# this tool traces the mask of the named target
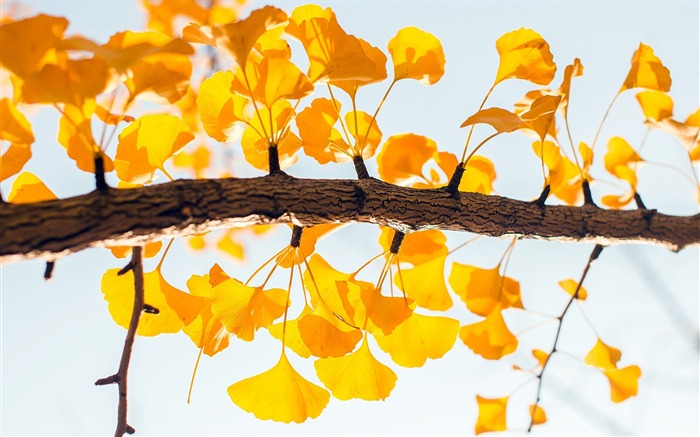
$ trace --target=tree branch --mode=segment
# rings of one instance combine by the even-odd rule
[[[470,232],[490,236],[509,235],[550,240],[589,241],[607,245],[625,242],[641,242],[661,245],[675,251],[700,243],[700,214],[692,216],[670,216],[651,210],[606,210],[587,205],[580,207],[558,206],[539,206],[534,203],[475,193],[460,193],[453,195],[446,189],[421,190],[391,185],[373,178],[357,180],[330,180],[298,179],[282,173],[257,178],[184,180],[134,189],[110,189],[71,198],[32,204],[0,204],[0,261],[5,262],[41,257],[51,260],[86,248],[113,245],[135,245],[168,237],[191,235],[219,228],[252,226],[256,224],[291,223],[302,226],[336,222],[364,222],[390,226],[401,232],[434,229]]]

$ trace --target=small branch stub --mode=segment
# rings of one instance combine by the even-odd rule
[[[109,187],[106,182],[105,175],[104,158],[102,152],[95,154],[94,159],[95,178],[96,186],[96,190],[103,193],[109,191]]]
[[[358,179],[365,179],[370,178],[367,168],[362,156],[353,156],[353,162],[357,175]]]
[[[298,248],[300,246],[303,233],[303,228],[299,226],[295,225],[294,225],[292,230],[292,234],[289,245],[294,248]]]
[[[279,153],[278,148],[276,144],[273,144],[268,147],[269,172],[269,174],[275,174],[282,173],[281,168],[279,162]]]
[[[448,192],[453,195],[457,195],[462,178],[465,171],[465,163],[459,163],[456,168],[446,188]]]

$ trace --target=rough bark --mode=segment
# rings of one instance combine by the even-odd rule
[[[0,209],[0,261],[6,262],[39,257],[53,259],[90,247],[137,244],[172,236],[184,236],[219,228],[272,223],[292,223],[303,226],[334,222],[365,222],[390,226],[403,232],[431,229],[463,231],[492,236],[510,235],[551,240],[590,241],[606,245],[624,242],[639,242],[663,245],[674,251],[700,243],[700,214],[692,216],[670,216],[651,210],[604,210],[591,205],[579,207],[557,206],[539,206],[534,203],[474,193],[462,193],[454,197],[446,189],[422,190],[395,186],[372,178],[357,180],[326,180],[298,179],[282,173],[253,179],[233,179],[181,180],[165,184],[125,190],[111,189],[66,199],[32,204],[1,204]]]

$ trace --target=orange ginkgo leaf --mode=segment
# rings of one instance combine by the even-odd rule
[[[66,104],[63,109],[61,117],[59,121],[58,142],[65,148],[69,156],[76,164],[79,169],[91,173],[95,171],[95,167],[94,163],[96,154],[102,155],[104,166],[104,170],[107,172],[114,170],[114,165],[112,160],[102,152],[99,146],[95,141],[92,131],[92,119],[96,109],[96,104],[94,99],[88,99],[80,106],[75,106],[71,104]]]
[[[184,292],[175,288],[164,279],[159,268],[155,270],[144,274],[144,303],[158,309],[158,314],[144,312],[140,318],[137,334],[144,336],[153,336],[163,333],[173,333],[177,332],[196,318],[203,304],[202,299]],[[134,301],[134,279],[132,270],[122,275],[118,275],[119,269],[109,269],[104,273],[101,283],[101,289],[104,295],[104,299],[109,303],[108,309],[114,321],[120,326],[128,328],[132,313]]]
[[[609,370],[617,368],[617,362],[621,359],[621,354],[620,350],[607,345],[598,338],[595,346],[589,351],[584,360],[586,364],[599,368],[602,370]]]
[[[579,58],[575,58],[573,63],[569,65],[565,68],[564,77],[562,83],[556,93],[562,97],[557,110],[562,114],[564,118],[568,118],[568,107],[571,91],[571,80],[575,77],[583,76],[583,66],[581,63]]]
[[[563,155],[559,146],[550,141],[536,141],[531,145],[535,153],[543,162],[548,169],[547,182],[550,186],[551,194],[557,197],[570,205],[575,205],[582,199],[582,182],[581,173],[576,165],[567,156]]]
[[[268,328],[271,336],[281,341],[284,339],[285,346],[293,350],[298,355],[304,358],[309,358],[312,354],[310,349],[304,342],[301,335],[298,322],[313,311],[308,305],[305,305],[300,315],[295,319],[285,321],[270,325]],[[350,350],[355,347],[353,346]]]
[[[464,127],[477,124],[488,124],[494,128],[499,133],[512,132],[524,125],[526,121],[516,114],[501,108],[493,107],[495,108],[490,108],[482,109],[465,120],[459,127]]]
[[[258,108],[259,117],[255,117],[249,122],[249,126],[245,130],[241,139],[241,143],[246,161],[254,167],[263,171],[269,171],[269,155],[268,148],[274,144],[277,148],[280,168],[283,170],[294,164],[298,159],[297,153],[302,145],[302,140],[295,134],[285,127],[294,115],[294,111],[290,102],[286,100],[279,100],[270,109],[263,107]],[[262,137],[261,133],[266,133],[268,137]],[[274,140],[269,139],[274,136]]]
[[[637,365],[633,365],[620,369],[608,369],[603,372],[608,379],[610,384],[611,398],[612,401],[618,403],[636,395],[638,391],[638,381],[641,376],[641,370]]]
[[[506,414],[508,397],[502,398],[485,398],[478,395],[476,397],[479,413],[474,430],[475,434],[480,434],[486,432],[503,431],[507,429],[506,422]]]
[[[145,258],[151,258],[157,255],[160,251],[162,247],[162,241],[157,241],[155,242],[149,243],[143,246],[143,250],[142,255]],[[130,255],[132,251],[132,246],[110,246],[109,248],[112,254],[117,258],[122,259]]]
[[[523,308],[520,292],[520,284],[512,278],[500,275],[498,266],[491,269],[486,269],[454,262],[449,277],[449,282],[453,289],[466,304],[469,311],[482,316],[488,316],[497,308]]]
[[[537,360],[539,367],[543,367],[549,358],[550,354],[544,351],[538,349],[534,349],[532,352],[533,357]]]
[[[141,117],[123,129],[119,136],[119,141],[115,158],[115,167],[119,178],[123,181],[133,184],[144,184],[149,183],[153,180],[155,171],[159,169],[165,173],[164,164],[168,159],[178,152],[187,144],[194,139],[194,135],[183,121],[174,115],[153,114]]]
[[[0,101],[0,140],[5,140],[13,143],[28,145],[34,143],[34,137],[30,123],[24,115],[17,110],[11,99],[3,97]]]
[[[32,153],[29,145],[25,144],[14,144],[14,143],[9,146],[0,159],[0,181],[3,181],[12,176],[20,172],[31,157]]]
[[[336,270],[321,256],[317,253],[312,255],[308,262],[308,267],[304,272],[304,285],[311,298],[311,304],[313,308],[319,307],[322,300],[332,313],[351,323],[354,317],[354,310],[347,300],[346,296],[341,296],[338,289],[338,282],[347,281],[351,279],[353,275],[346,274]],[[344,287],[342,291],[346,292],[348,287]]]
[[[452,307],[453,302],[445,284],[444,269],[446,258],[446,254],[442,254],[421,263],[417,264],[412,268],[402,269],[394,275],[394,283],[411,299],[415,301],[418,306],[432,310],[439,311],[443,311]]]
[[[21,90],[22,101],[28,103],[66,103],[81,107],[86,99],[92,99],[105,90],[111,78],[111,73],[108,64],[98,59],[86,59],[72,60],[66,59],[57,64],[46,64],[38,71],[25,78]]]
[[[242,95],[250,96],[256,101],[270,109],[279,99],[300,99],[313,92],[314,87],[309,81],[305,74],[301,72],[297,66],[288,59],[277,57],[261,58],[255,61],[251,60],[246,67],[246,76],[243,75],[243,70],[238,70],[231,88]]]
[[[417,265],[430,260],[447,253],[446,238],[442,232],[437,230],[428,230],[409,233],[405,235],[399,251],[399,257],[402,262],[408,262]],[[382,227],[381,233],[379,239],[379,243],[386,252],[390,249],[395,231],[387,227]]]
[[[546,414],[544,410],[541,406],[532,404],[534,405],[530,405],[529,411],[532,422],[533,425],[537,425],[546,423],[547,419]]]
[[[554,77],[556,70],[556,66],[553,60],[549,45],[538,33],[530,29],[521,28],[505,34],[497,40],[496,47],[500,57],[500,62],[494,85],[504,80],[511,78],[523,79],[541,85],[548,85]]]
[[[388,44],[388,49],[394,65],[394,80],[409,79],[415,79],[425,85],[431,85],[437,82],[444,75],[445,57],[442,46],[438,38],[431,34],[415,27],[407,27],[398,31]]]
[[[628,193],[621,196],[604,196],[602,200],[604,204],[612,207],[619,208],[629,203],[632,199],[637,187],[636,165],[633,163],[642,162],[643,160],[623,137],[611,137],[608,143],[607,150],[604,158],[604,162],[606,170],[617,177],[629,183],[631,189]]]
[[[334,126],[338,120],[341,106],[340,102],[322,98],[317,98],[296,116],[296,124],[300,134],[305,154],[314,158],[321,164],[325,164],[329,162],[349,162],[352,158],[351,147]]]
[[[307,75],[311,83],[322,82],[332,83],[351,80],[365,82],[370,82],[376,80],[379,67],[377,63],[377,57],[365,51],[360,39],[346,33],[340,26],[333,11],[329,8],[324,9],[316,5],[306,5],[297,7],[293,12],[285,31],[302,42],[309,59],[309,67]]]
[[[310,382],[304,378],[292,367],[284,353],[274,367],[260,374],[240,381],[228,387],[228,393],[233,402],[242,409],[251,413],[261,420],[271,420],[288,423],[293,422],[300,423],[309,418],[318,417],[329,401],[330,395],[326,390]]]
[[[183,36],[186,41],[207,44],[214,46],[229,53],[240,67],[244,67],[252,49],[259,38],[266,32],[280,26],[284,26],[287,22],[288,16],[283,10],[270,6],[266,6],[252,11],[248,17],[242,20],[221,25],[215,25],[211,27],[201,27],[196,24],[191,24],[183,30]]]
[[[182,0],[174,2],[170,1],[152,0],[142,0],[141,3],[146,9],[148,20],[147,27],[170,36],[174,36],[175,30],[173,25],[176,20],[186,17],[199,23],[206,22],[209,11],[195,0]]]
[[[439,359],[452,349],[459,331],[459,322],[454,319],[438,316],[430,316],[413,313],[409,318],[395,328],[391,334],[387,335],[376,332],[374,336],[380,348],[389,354],[394,362],[405,367],[419,367],[424,365],[427,359]]]
[[[354,325],[364,329],[373,334],[380,330],[385,335],[389,334],[413,313],[412,300],[401,297],[390,297],[382,295],[380,290],[375,288],[373,284],[366,282],[354,280],[350,281],[336,281],[339,292],[346,296],[347,301],[354,310]]]
[[[362,333],[360,329],[349,325],[347,321],[341,320],[338,315],[332,312],[326,303],[319,301],[313,311],[298,318],[297,325],[302,342],[308,349],[311,355],[322,358],[331,357],[339,357],[351,352],[362,337]]]
[[[215,318],[211,310],[212,288],[225,279],[220,279],[216,276],[221,269],[215,264],[208,275],[192,275],[186,284],[191,295],[199,297],[203,303],[200,311],[196,319],[182,329],[188,335],[198,348],[202,348],[203,353],[209,356],[212,356],[229,346],[229,336],[226,332],[221,322]],[[229,277],[224,274],[225,278]]]
[[[495,308],[485,319],[479,322],[461,327],[459,335],[463,342],[475,353],[487,359],[493,360],[497,360],[515,351],[518,345],[518,340],[509,330],[501,313],[500,308]]]
[[[8,202],[13,203],[33,203],[57,199],[57,197],[38,177],[31,173],[27,172],[23,172],[13,181],[12,188],[8,196]]]
[[[24,79],[32,73],[40,69],[42,60],[48,51],[56,47],[68,26],[68,20],[62,17],[55,17],[42,14],[27,19],[10,22],[0,25],[0,46],[2,54],[0,58],[0,65],[14,74]]]
[[[548,135],[556,139],[555,115],[562,99],[561,95],[541,94],[537,91],[529,93],[515,105],[515,111],[522,119],[527,121],[518,129],[535,133],[537,137],[542,143]]]
[[[582,301],[586,299],[588,295],[587,290],[583,286],[579,287],[578,286],[578,282],[572,279],[567,279],[558,282],[558,285],[571,296],[575,296],[574,295],[578,287],[578,291],[577,298]]]
[[[343,79],[332,80],[330,83],[342,89],[354,100],[359,87],[373,83],[380,82],[387,78],[386,62],[388,57],[378,48],[371,45],[362,39],[357,37],[359,44],[366,57],[374,67],[374,73],[369,76],[364,76],[359,79],[355,79],[341,80]]]
[[[201,143],[199,146],[190,152],[184,151],[174,156],[173,161],[173,165],[176,167],[191,170],[194,174],[194,178],[199,179],[205,177],[205,172],[209,167],[211,163],[211,153],[208,147]]]
[[[95,108],[95,114],[100,120],[106,124],[115,125],[115,126],[122,122],[131,123],[136,119],[134,117],[126,114],[122,115],[110,112],[104,107],[98,104],[97,104]]]
[[[263,291],[262,287],[253,287],[245,285],[234,278],[221,282],[211,290],[211,310],[215,318],[221,322],[229,332],[233,333],[245,341],[253,341],[256,329],[267,327],[277,319],[282,316],[286,308],[287,291],[282,289],[271,289]]]
[[[635,88],[643,88],[665,92],[670,90],[672,80],[671,79],[669,70],[664,66],[659,58],[654,53],[652,48],[640,42],[639,47],[632,56],[631,67],[625,80],[619,92]]]
[[[673,99],[666,93],[659,91],[652,90],[650,91],[643,91],[636,94],[636,98],[644,114],[646,120],[656,122],[673,117]]]
[[[369,348],[366,335],[361,345],[355,352],[342,357],[319,358],[314,364],[318,376],[321,381],[332,393],[334,397],[343,400],[355,399],[374,400],[383,400],[388,397],[396,384],[397,376],[391,369],[380,362],[373,356]]]
[[[242,122],[246,120],[244,114],[249,100],[231,91],[235,75],[230,71],[219,71],[201,83],[196,102],[204,129],[209,136],[220,142],[229,142],[239,139],[243,130]]]
[[[427,137],[410,133],[393,135],[385,141],[380,152],[377,157],[378,168],[378,172],[381,179],[387,182],[395,184],[405,184],[416,178],[424,178],[422,168],[433,156],[437,149],[436,142]]]
[[[281,254],[277,259],[280,267],[287,268],[299,264],[303,264],[305,259],[309,258],[315,251],[315,247],[318,239],[338,228],[341,224],[330,223],[328,224],[322,224],[303,228],[303,232],[301,238],[297,251],[290,251],[284,254]],[[294,225],[289,225],[292,230]]]

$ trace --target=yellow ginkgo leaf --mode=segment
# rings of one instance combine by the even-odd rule
[[[380,348],[389,354],[394,362],[405,367],[419,367],[424,365],[427,359],[438,359],[451,350],[456,340],[459,329],[459,321],[450,318],[437,316],[430,316],[413,313],[409,318],[395,328],[391,334],[385,335],[379,332],[373,334]]]
[[[158,254],[162,247],[162,241],[157,241],[155,242],[149,243],[144,246],[142,254],[144,258],[152,258]],[[109,248],[113,255],[117,258],[121,259],[126,257],[130,255],[132,251],[132,246],[111,246]]]
[[[129,125],[120,133],[118,145],[114,164],[119,178],[123,181],[135,184],[146,184],[153,180],[156,169],[164,170],[164,162],[177,153],[187,144],[194,139],[194,135],[183,121],[176,116],[155,114],[141,117]]]
[[[437,152],[437,145],[432,139],[419,135],[408,133],[407,134],[391,135],[384,143],[380,152],[377,157],[378,171],[380,178],[387,182],[395,184],[405,184],[416,178],[423,178],[423,166],[432,158],[434,153]]]
[[[66,103],[81,107],[86,100],[94,98],[105,90],[111,77],[111,73],[108,64],[98,59],[81,59],[77,60],[66,60],[59,64],[46,64],[38,71],[25,78],[21,90],[22,101],[29,103]]]
[[[232,84],[241,95],[251,96],[255,100],[270,109],[279,99],[300,99],[313,92],[314,87],[294,63],[286,59],[278,57],[262,58],[256,62],[249,62],[246,68],[246,73],[245,77],[240,69],[236,75],[236,83]]]
[[[148,18],[147,27],[170,36],[173,36],[175,30],[173,25],[175,20],[185,17],[200,23],[205,22],[210,12],[212,11],[200,5],[196,0],[182,0],[174,2],[168,1],[162,1],[146,0],[141,2],[147,13]],[[229,12],[233,13],[233,10],[229,8]]]
[[[354,156],[360,156],[365,160],[371,158],[374,154],[382,139],[382,133],[377,124],[370,115],[362,111],[349,112],[345,114],[345,120],[347,128],[355,141]]]
[[[572,279],[567,279],[558,282],[559,286],[570,295],[573,297],[577,289],[578,282]],[[582,301],[586,299],[588,294],[586,289],[582,286],[578,288],[578,292],[577,299]]]
[[[0,139],[19,144],[28,145],[34,143],[34,137],[30,123],[24,115],[17,110],[11,99],[3,97],[0,101]]]
[[[303,142],[292,132],[286,128],[294,115],[294,111],[289,101],[285,100],[279,100],[270,109],[263,107],[258,108],[259,117],[254,117],[243,133],[241,143],[246,161],[259,170],[269,171],[269,147],[273,145],[277,147],[280,168],[283,170],[294,164],[298,158],[297,153]],[[270,141],[270,137],[274,137],[274,141]]]
[[[0,159],[0,181],[3,181],[12,176],[20,172],[26,163],[31,158],[32,154],[29,144],[13,144],[5,151]]]
[[[631,68],[619,92],[635,88],[643,88],[665,92],[670,90],[672,80],[668,69],[664,67],[661,61],[654,53],[653,48],[641,43],[633,55],[631,62]]]
[[[536,154],[543,162],[548,169],[547,180],[551,190],[551,194],[561,199],[569,205],[574,205],[578,203],[582,197],[582,180],[577,166],[561,153],[560,147],[551,141],[536,141],[531,145]]]
[[[192,170],[196,179],[205,178],[205,172],[209,167],[211,163],[211,153],[208,147],[204,144],[200,144],[198,147],[190,152],[184,151],[174,156],[173,163],[174,167],[184,168]]]
[[[446,254],[442,254],[416,265],[412,268],[404,269],[394,275],[394,283],[411,299],[415,301],[418,306],[432,310],[439,311],[443,311],[452,307],[453,302],[445,284],[444,269],[446,258]]]
[[[198,348],[202,348],[202,352],[208,356],[212,356],[229,346],[229,335],[224,328],[220,321],[215,318],[211,310],[211,292],[214,285],[212,281],[215,270],[218,265],[213,266],[209,275],[200,276],[196,275],[191,276],[187,282],[187,286],[191,295],[199,297],[203,303],[198,315],[192,322],[183,328],[183,332],[188,335]]]
[[[624,138],[616,136],[610,139],[607,146],[607,150],[604,158],[604,162],[606,170],[617,177],[626,181],[636,190],[636,176],[634,172],[630,167],[632,163],[644,161],[629,144]]]
[[[233,236],[238,229],[233,228],[226,231],[223,235],[217,242],[217,248],[223,252],[239,260],[244,260],[244,246],[238,242],[233,239]]]
[[[499,308],[523,308],[520,292],[520,286],[517,280],[499,274],[499,265],[492,269],[486,269],[454,262],[450,273],[449,282],[453,289],[467,305],[469,311],[482,316],[487,316]]]
[[[673,100],[668,94],[658,91],[643,91],[636,94],[636,98],[642,109],[646,120],[655,121],[660,121],[669,118],[673,116]]]
[[[387,76],[386,63],[387,59],[385,54],[378,48],[371,45],[362,39],[357,38],[364,53],[366,58],[374,65],[374,73],[368,77],[363,77],[360,79],[334,80],[330,82],[334,85],[344,90],[353,100],[355,97],[359,87],[384,80]]]
[[[13,182],[11,191],[8,196],[8,202],[13,203],[33,203],[57,199],[57,197],[38,177],[31,173],[27,172],[23,172],[17,176],[17,177]]]
[[[339,118],[340,102],[322,98],[317,98],[296,116],[296,124],[300,134],[305,155],[312,157],[321,164],[325,164],[329,162],[349,162],[352,158],[351,147],[334,127]]]
[[[619,403],[637,394],[638,390],[638,381],[641,376],[641,370],[637,365],[633,365],[620,369],[610,369],[604,370],[604,374],[608,379],[610,384],[611,398],[613,402]]]
[[[506,422],[506,413],[508,397],[502,398],[485,398],[478,395],[476,397],[479,413],[477,421],[474,430],[475,434],[480,434],[486,432],[503,431],[507,429]]]
[[[534,349],[532,352],[533,357],[537,360],[539,366],[543,367],[549,358],[549,354],[546,352],[538,349]]]
[[[444,75],[445,57],[441,43],[434,35],[414,27],[407,27],[398,31],[396,35],[389,41],[388,47],[394,66],[394,80],[409,79],[415,79],[428,86],[435,83]]]
[[[140,318],[137,334],[145,336],[153,336],[163,333],[176,333],[184,326],[192,322],[197,316],[203,304],[202,299],[184,292],[173,287],[165,281],[159,269],[144,274],[144,302],[158,310],[158,314],[144,312]],[[102,277],[101,288],[105,299],[109,304],[109,311],[114,321],[120,326],[128,328],[134,304],[134,280],[132,270],[122,275],[118,275],[119,269],[108,269]]]
[[[541,406],[532,404],[534,405],[530,405],[529,411],[532,422],[533,425],[537,425],[546,423],[547,419],[544,409]]]
[[[565,118],[568,117],[568,107],[571,91],[571,80],[575,77],[583,76],[583,66],[581,63],[579,58],[575,58],[573,64],[569,65],[565,68],[564,77],[557,93],[562,97],[558,109]]]
[[[244,410],[254,414],[258,418],[262,420],[271,420],[288,423],[293,422],[300,423],[309,418],[319,417],[331,397],[327,391],[303,378],[290,364],[284,352],[276,365],[267,371],[260,374],[235,383],[228,388],[228,393],[234,403]]]
[[[334,269],[323,257],[314,253],[308,261],[308,269],[304,271],[304,277],[303,279],[306,290],[310,293],[312,307],[319,308],[321,299],[331,312],[345,320],[349,323],[352,323],[354,316],[354,310],[347,301],[346,297],[341,296],[338,289],[338,282],[347,281],[351,279],[351,275],[343,273]],[[347,292],[347,286],[342,290]]]
[[[384,400],[389,396],[395,385],[397,377],[391,369],[380,362],[373,356],[369,348],[366,335],[361,345],[356,351],[346,356],[334,358],[321,358],[314,363],[318,377],[336,398],[343,400],[355,399],[374,400]]]
[[[519,128],[527,122],[516,114],[501,108],[494,107],[492,108],[483,109],[471,116],[460,125],[460,127],[464,127],[477,124],[488,124],[494,128],[499,133],[511,132]]]
[[[114,165],[112,160],[102,152],[95,140],[92,131],[92,119],[97,105],[93,99],[87,99],[82,106],[75,106],[71,104],[64,104],[63,113],[59,121],[58,141],[66,150],[69,156],[76,164],[79,169],[88,172],[95,172],[95,156],[99,154],[102,155],[105,171],[109,172],[114,170]]]
[[[617,367],[617,362],[621,359],[621,354],[620,350],[607,345],[598,338],[595,346],[589,351],[584,360],[586,364],[605,370],[616,369]]]
[[[537,96],[530,100],[531,96],[526,95],[524,99],[519,102],[521,106],[519,111],[516,103],[516,113],[527,122],[518,129],[534,132],[542,143],[548,135],[556,139],[555,116],[556,112],[562,99],[562,95],[549,95],[546,94]]]
[[[493,184],[496,177],[495,168],[493,162],[486,157],[475,155],[468,161],[461,181],[458,190],[462,192],[474,192],[488,195],[493,192]]]
[[[322,224],[303,228],[303,231],[298,249],[298,251],[291,251],[278,256],[279,266],[285,268],[289,268],[294,265],[300,264],[304,264],[304,260],[308,259],[314,252],[318,239],[338,228],[340,224],[330,223],[332,224]],[[291,224],[289,228],[294,228]]]
[[[351,352],[362,337],[360,329],[350,326],[347,322],[340,319],[337,315],[332,312],[324,302],[319,302],[310,314],[303,315],[298,318],[297,325],[300,337],[303,343],[308,349],[309,353],[314,356],[322,358],[331,357],[339,357]]]
[[[463,342],[475,353],[487,359],[496,360],[515,351],[518,345],[518,339],[509,331],[499,308],[495,308],[485,319],[479,322],[461,327],[459,335]]]
[[[360,281],[338,281],[337,286],[340,293],[346,293],[347,300],[354,310],[354,319],[355,325],[367,330],[368,332],[373,333],[379,330],[386,335],[390,333],[413,313],[411,300],[401,297],[390,297],[382,295],[380,290],[375,288],[373,284]]]
[[[399,251],[399,257],[402,262],[408,262],[417,265],[430,260],[447,253],[446,238],[442,232],[437,230],[428,230],[409,233],[405,235]],[[381,233],[379,239],[379,243],[386,252],[390,249],[395,231],[387,227],[382,227]]]
[[[263,291],[261,287],[250,287],[233,278],[231,278],[222,282],[213,288],[211,294],[211,309],[214,316],[225,326],[228,331],[233,333],[245,341],[253,341],[256,329],[267,327],[277,319],[282,316],[286,308],[287,291],[282,289],[272,289]]]
[[[273,337],[283,342],[283,336],[285,346],[291,349],[300,356],[304,358],[308,358],[311,356],[311,352],[302,339],[298,321],[312,312],[312,309],[307,305],[305,305],[300,315],[295,320],[286,320],[286,327],[284,322],[269,325],[268,330]]]
[[[134,121],[136,119],[134,117],[126,114],[122,115],[109,112],[106,108],[98,104],[97,104],[94,112],[97,117],[106,124],[117,125],[121,122],[125,122],[129,123]]]
[[[204,129],[209,136],[220,142],[229,142],[240,138],[243,130],[241,123],[245,121],[245,109],[249,101],[244,97],[230,92],[234,79],[234,74],[230,71],[219,71],[201,83],[196,102]]]
[[[496,41],[496,47],[500,57],[500,62],[494,85],[504,80],[511,78],[523,79],[541,85],[546,85],[550,83],[556,73],[556,66],[553,60],[549,45],[538,33],[530,29],[521,28],[503,35]]]
[[[27,19],[5,23],[0,26],[0,44],[2,55],[0,59],[0,65],[23,79],[32,73],[40,69],[42,60],[48,51],[56,47],[68,26],[68,20],[62,17],[55,17],[42,14]]]

